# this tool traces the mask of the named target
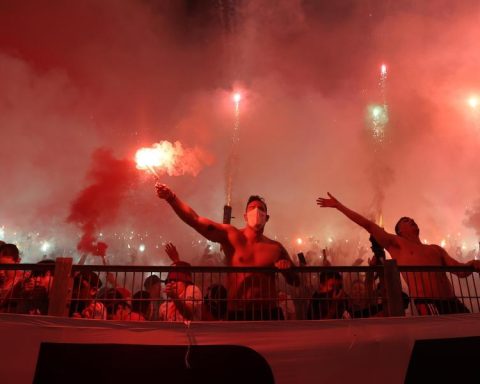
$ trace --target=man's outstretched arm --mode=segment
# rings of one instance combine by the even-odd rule
[[[223,244],[228,241],[227,230],[228,225],[217,223],[200,216],[189,206],[178,198],[172,190],[164,184],[157,183],[155,186],[158,197],[166,201],[173,209],[180,219],[193,228],[203,236],[211,241]]]
[[[467,262],[463,263],[458,261],[452,257],[441,247],[437,245],[431,245],[437,248],[439,252],[442,256],[444,265],[449,266],[460,266],[473,267],[474,271],[480,273],[480,260],[471,260]],[[464,278],[469,276],[473,272],[451,272],[459,277]]]
[[[351,220],[369,232],[383,248],[387,249],[391,247],[398,247],[397,243],[396,236],[387,232],[381,227],[354,211],[348,208],[338,201],[334,196],[327,192],[329,198],[318,198],[317,203],[320,207],[335,208],[338,210]]]

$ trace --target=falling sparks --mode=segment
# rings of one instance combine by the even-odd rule
[[[385,105],[375,104],[368,106],[367,110],[368,116],[367,114],[367,119],[369,122],[370,127],[371,125],[372,134],[375,140],[380,143],[384,141],[384,133],[385,135],[384,129],[389,120],[388,117],[388,112]]]
[[[380,68],[380,78],[378,83],[382,100],[382,105],[372,105],[368,107],[368,117],[369,125],[371,128],[373,137],[377,143],[381,143],[384,141],[385,133],[385,128],[388,122],[388,107],[386,95],[386,85],[388,74],[387,68],[386,64],[382,64]]]
[[[234,175],[236,172],[238,153],[239,132],[240,128],[240,101],[242,100],[242,96],[240,92],[235,92],[232,97],[232,99],[235,105],[234,116],[234,124],[232,137],[231,148],[229,158],[227,163],[226,172],[227,179],[226,184],[226,205],[231,207],[232,192]]]

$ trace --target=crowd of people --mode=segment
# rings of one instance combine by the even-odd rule
[[[179,218],[207,239],[220,244],[228,266],[244,268],[239,272],[225,273],[223,281],[211,284],[202,293],[203,285],[198,286],[189,270],[190,264],[180,260],[176,247],[170,243],[165,246],[165,251],[174,264],[164,281],[159,275],[151,274],[144,279],[142,289],[133,293],[120,284],[112,273],[106,273],[103,282],[99,274],[89,270],[74,273],[69,315],[76,318],[143,321],[238,320],[333,319],[379,316],[385,316],[385,280],[369,272],[353,279],[338,272],[325,270],[319,273],[308,272],[301,274],[293,268],[294,263],[282,244],[265,236],[263,232],[269,217],[265,199],[255,195],[248,198],[244,216],[246,226],[240,229],[227,223],[218,223],[200,216],[164,184],[156,184],[157,196],[168,203]],[[321,207],[335,208],[369,232],[373,255],[369,260],[370,265],[382,265],[385,259],[385,250],[402,266],[471,266],[476,272],[480,271],[480,260],[461,263],[450,257],[441,246],[423,244],[420,240],[418,227],[412,218],[402,217],[395,226],[395,234],[388,233],[381,227],[345,206],[330,194],[328,198],[319,198],[316,203]],[[30,272],[7,269],[0,270],[0,312],[48,315],[49,297],[54,279],[54,269],[43,267]],[[444,314],[469,312],[468,308],[455,295],[453,286],[444,271],[435,273],[421,272],[403,272],[408,291],[403,293],[404,309],[412,301],[419,314]],[[14,244],[0,243],[0,264],[16,264],[21,261],[18,249]],[[455,272],[460,277],[467,277],[472,271]],[[285,285],[279,290],[278,283],[281,275]],[[53,259],[39,262],[43,264],[55,264]],[[328,266],[328,260],[324,257],[324,265]],[[256,267],[265,269],[256,271]]]

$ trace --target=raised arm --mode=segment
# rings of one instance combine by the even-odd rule
[[[480,260],[472,260],[465,263],[460,262],[453,258],[441,247],[437,245],[431,245],[438,249],[442,256],[443,262],[445,266],[463,266],[467,267],[472,266],[475,272],[480,272]],[[462,278],[467,277],[473,272],[451,272]]]
[[[387,232],[381,227],[354,211],[348,208],[338,201],[334,196],[327,192],[329,198],[318,198],[317,203],[320,207],[335,208],[345,215],[348,218],[369,232],[383,248],[387,249],[394,247],[398,247],[398,242],[396,236]]]
[[[178,198],[172,190],[164,184],[157,183],[155,186],[158,197],[166,201],[172,208],[181,220],[190,226],[210,241],[216,242],[224,244],[228,242],[228,231],[229,225],[217,223],[200,216],[189,206]]]

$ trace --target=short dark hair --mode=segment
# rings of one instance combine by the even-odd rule
[[[246,206],[246,210],[248,206],[251,202],[257,201],[261,202],[264,206],[266,211],[267,211],[267,206],[264,198],[258,195],[251,195],[248,200]]]
[[[161,283],[161,278],[156,275],[152,274],[145,279],[144,284],[143,284],[145,289],[149,289],[154,285],[158,283]]]
[[[16,245],[14,244],[4,244],[1,248],[0,256],[4,256],[13,258],[15,262],[18,262],[20,258],[19,255],[19,251]]]
[[[342,280],[342,276],[339,272],[335,271],[327,272],[320,272],[319,275],[319,282],[323,284],[327,282],[327,280],[331,279],[338,280]]]
[[[168,274],[165,283],[168,283],[174,281],[179,281],[183,282],[187,285],[193,285],[193,280],[191,272],[187,270],[183,271],[181,271],[171,270]],[[191,267],[191,264],[187,262],[181,261],[179,261],[174,264],[175,267]]]
[[[31,274],[32,277],[37,277],[42,276],[43,278],[46,274],[47,270],[42,270],[33,270]],[[40,261],[36,264],[43,264],[54,265],[55,263],[55,261],[51,259],[45,259]],[[54,274],[54,268],[50,270],[50,275],[53,276]]]

